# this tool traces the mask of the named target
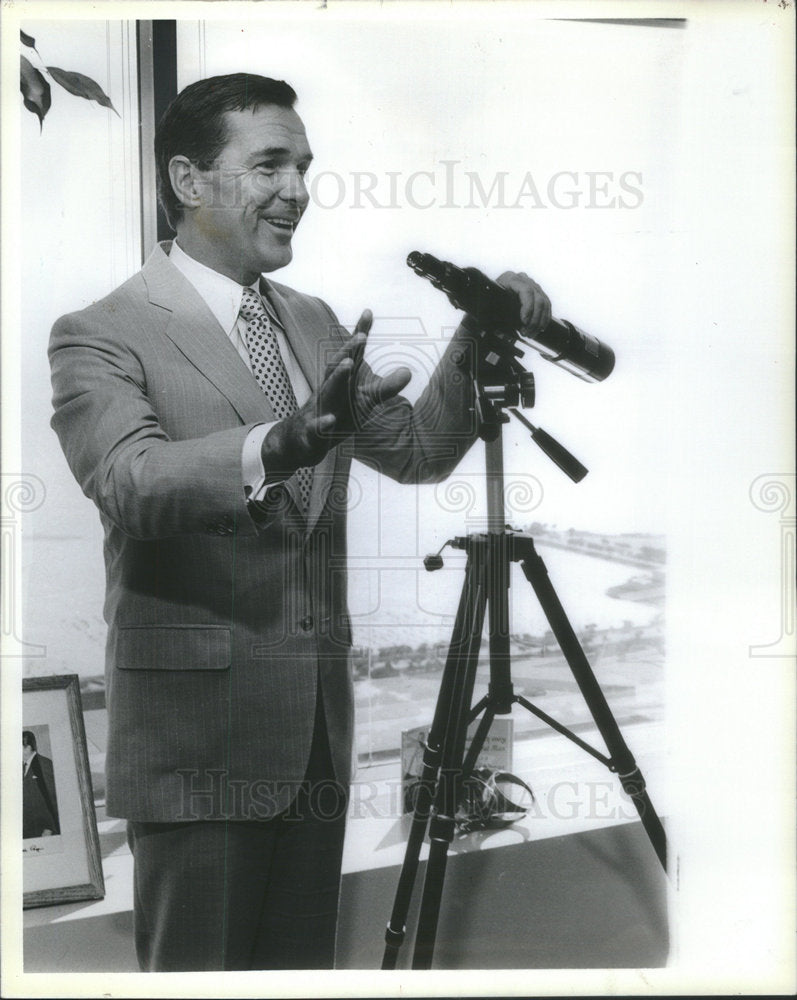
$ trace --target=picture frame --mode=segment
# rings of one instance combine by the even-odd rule
[[[105,889],[78,675],[63,674],[26,678],[22,680],[23,700],[22,730],[23,752],[23,909],[104,898]]]

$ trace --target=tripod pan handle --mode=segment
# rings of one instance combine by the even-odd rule
[[[532,433],[532,438],[542,450],[572,481],[578,483],[587,475],[588,471],[568,450],[541,428],[537,428]]]

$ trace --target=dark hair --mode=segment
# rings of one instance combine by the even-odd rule
[[[35,734],[32,732],[27,730],[23,730],[22,735],[22,745],[30,747],[35,752],[37,748],[37,744]]]
[[[227,111],[255,110],[264,105],[292,108],[297,96],[291,86],[285,82],[257,75],[239,73],[204,79],[188,86],[178,94],[165,111],[157,127],[154,142],[157,172],[158,197],[170,224],[174,229],[182,217],[183,207],[173,190],[169,174],[169,163],[174,156],[183,155],[202,170],[210,168],[227,143],[227,131],[224,116]]]

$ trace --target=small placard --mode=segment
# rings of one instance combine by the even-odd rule
[[[413,788],[417,784],[423,769],[423,755],[431,727],[416,727],[402,732],[401,752],[402,798],[404,812],[412,811],[414,804]],[[476,763],[476,767],[496,771],[512,771],[513,722],[512,718],[495,718],[492,724]],[[477,729],[479,721],[474,721],[469,728],[466,740],[466,754]]]

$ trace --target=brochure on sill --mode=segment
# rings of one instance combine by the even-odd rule
[[[401,749],[402,800],[405,813],[413,810],[412,791],[422,772],[425,743],[429,734],[430,726],[414,728],[402,731]],[[476,762],[477,768],[485,768],[491,771],[512,771],[513,720],[509,718],[495,718]],[[466,743],[466,753],[476,732],[478,721],[474,721],[469,728]]]

